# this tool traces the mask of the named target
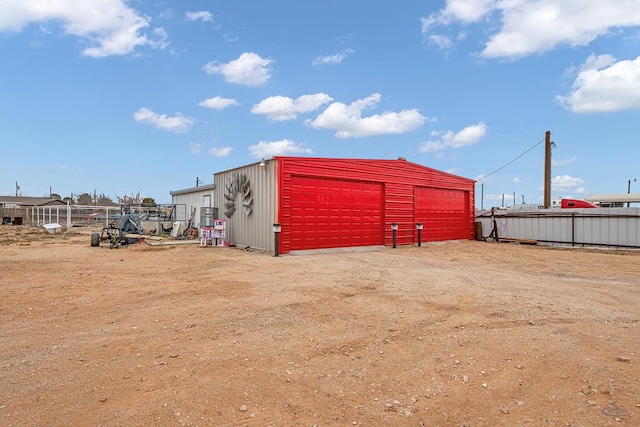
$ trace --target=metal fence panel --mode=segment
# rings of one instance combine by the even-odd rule
[[[542,244],[562,246],[585,246],[623,248],[640,248],[640,208],[601,208],[597,209],[554,209],[526,211],[516,211],[498,210],[479,212],[475,219],[482,224],[483,238],[494,237],[494,224],[499,238],[534,240]]]

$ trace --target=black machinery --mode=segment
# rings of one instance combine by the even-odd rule
[[[99,247],[101,242],[109,242],[110,249],[117,248],[122,245],[126,246],[137,241],[137,237],[128,237],[128,235],[139,235],[143,233],[143,229],[140,224],[140,220],[137,214],[131,213],[128,204],[122,207],[122,213],[119,218],[117,227],[113,221],[102,229],[102,233],[91,233],[91,247]]]

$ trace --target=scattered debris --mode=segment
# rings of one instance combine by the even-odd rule
[[[619,418],[623,417],[627,415],[627,410],[617,405],[617,402],[613,402],[603,408],[602,411],[603,415]]]

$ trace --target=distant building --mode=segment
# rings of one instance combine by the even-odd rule
[[[632,203],[640,203],[640,194],[634,193],[621,193],[617,194],[598,194],[587,197],[584,199],[586,200],[599,205],[602,207],[625,207],[626,204],[628,206]]]
[[[34,208],[53,208],[67,205],[61,200],[44,197],[5,196],[0,196],[0,216],[2,216],[2,224],[11,224],[20,225],[31,222]]]
[[[62,205],[66,205],[66,203],[58,199],[54,199],[45,197],[35,197],[13,196],[0,196],[0,206],[7,208],[22,208],[33,207]]]

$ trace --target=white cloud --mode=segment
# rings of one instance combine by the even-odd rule
[[[374,106],[382,99],[380,94],[375,93],[368,97],[355,101],[348,105],[338,102],[331,103],[315,120],[307,120],[306,124],[317,129],[330,129],[336,131],[335,136],[339,138],[360,137],[388,134],[400,134],[412,131],[423,125],[426,118],[420,114],[418,110],[414,109],[397,112],[385,112],[367,117],[362,117],[363,110]]]
[[[494,7],[495,0],[448,0],[445,8],[438,12],[433,14],[426,18],[421,19],[423,33],[428,33],[434,27],[442,25],[448,25],[453,21],[461,21],[464,23],[476,22],[490,12]]]
[[[163,50],[169,45],[168,41],[168,35],[166,31],[163,27],[154,28],[152,32],[156,39],[148,41],[148,45],[154,48]]]
[[[432,131],[430,136],[440,137],[440,141],[428,141],[421,144],[418,148],[419,151],[424,153],[443,150],[448,147],[457,148],[475,144],[487,134],[487,126],[482,122],[477,123],[479,124],[468,126],[456,133],[450,130],[445,132]]]
[[[210,12],[206,11],[200,11],[196,12],[186,12],[185,16],[191,21],[200,20],[204,22],[213,22],[213,16]]]
[[[29,24],[53,21],[61,22],[65,34],[74,36],[84,39],[88,45],[81,54],[91,57],[104,57],[112,55],[122,55],[132,53],[138,46],[149,46],[153,48],[164,48],[166,44],[166,32],[157,33],[150,38],[142,31],[149,26],[151,19],[128,6],[126,0],[95,0],[87,1],[65,0],[33,1],[25,0],[1,0],[0,5],[0,31],[20,31]]]
[[[428,41],[440,49],[447,49],[452,48],[453,44],[452,40],[448,37],[443,35],[435,34],[433,34],[428,36]]]
[[[257,158],[268,158],[280,155],[289,155],[312,154],[314,153],[310,148],[306,148],[304,143],[296,143],[288,139],[284,139],[279,141],[260,141],[258,144],[250,146],[248,149],[251,155]]]
[[[552,188],[555,190],[561,190],[568,191],[576,188],[584,184],[584,180],[581,178],[574,178],[568,175],[563,175],[561,176],[557,176],[551,180]]]
[[[159,13],[159,17],[165,19],[169,19],[173,18],[173,10],[170,8],[168,8]]]
[[[312,62],[312,66],[327,65],[327,64],[331,65],[340,63],[350,54],[354,53],[353,49],[348,48],[337,54],[325,56],[320,56],[315,58]]]
[[[175,116],[167,116],[163,114],[158,114],[147,108],[143,107],[134,114],[135,121],[153,125],[156,128],[175,133],[184,133],[188,131],[191,126],[195,123],[195,119],[185,116],[177,112]]]
[[[442,138],[445,143],[449,146],[456,148],[474,144],[486,135],[486,125],[482,122],[478,123],[478,124],[466,127],[457,133],[453,134],[453,132],[449,131],[444,134]]]
[[[218,96],[207,99],[198,103],[198,106],[209,108],[217,110],[222,110],[229,107],[238,105],[238,103],[235,99],[225,98]]]
[[[564,159],[552,160],[552,166],[562,166],[568,164],[573,163],[577,160],[577,156],[573,156],[567,159]]]
[[[270,79],[272,70],[270,65],[275,61],[271,59],[264,59],[257,54],[252,52],[246,52],[241,54],[239,58],[226,63],[220,63],[213,61],[206,64],[202,69],[209,74],[222,74],[227,82],[253,87],[262,86]]]
[[[522,183],[522,179],[519,177],[517,176],[513,178],[513,183]]]
[[[212,147],[212,148],[208,150],[208,153],[216,157],[224,157],[228,156],[231,152],[232,151],[232,147]]]
[[[419,151],[425,153],[438,151],[442,150],[446,148],[446,144],[441,141],[428,141],[426,142],[421,144],[418,148]]]
[[[303,95],[295,99],[282,96],[272,96],[264,99],[259,103],[253,106],[251,112],[255,114],[265,114],[270,121],[281,121],[292,120],[296,118],[298,113],[305,113],[313,111],[317,109],[321,106],[333,100],[329,95],[322,93]]]
[[[190,146],[190,152],[195,155],[199,154],[202,150],[205,144],[203,143],[191,143]]]
[[[58,167],[60,168],[59,169],[67,171],[84,171],[86,167],[82,166],[73,167],[66,165],[62,165]]]
[[[486,200],[495,200],[500,201],[504,200],[508,202],[509,200],[513,201],[513,194],[510,194],[504,193],[502,194],[493,194],[485,195],[484,198]]]
[[[640,109],[640,56],[632,60],[625,60],[617,61],[610,55],[591,56],[586,61],[573,84],[571,93],[566,96],[559,96],[555,99],[565,108],[577,113],[591,113],[612,112],[624,110]]]
[[[587,45],[600,36],[609,35],[612,29],[640,26],[640,0],[617,1],[613,4],[605,6],[601,1],[591,0],[576,1],[569,0],[448,0],[445,8],[440,11],[422,19],[422,31],[426,40],[433,35],[441,35],[437,32],[454,23],[466,25],[490,18],[501,21],[497,30],[490,35],[480,55],[488,58],[503,57],[515,58],[548,51],[561,45],[574,46],[582,46]]]

